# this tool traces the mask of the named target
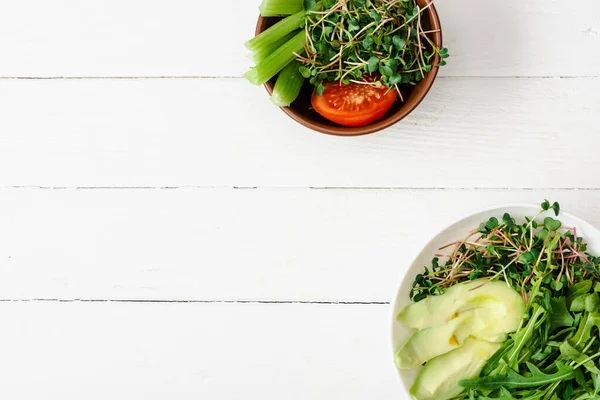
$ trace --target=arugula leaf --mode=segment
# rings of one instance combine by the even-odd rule
[[[592,376],[592,380],[594,388],[594,395],[598,394],[600,391],[600,374],[593,374]]]
[[[586,297],[585,300],[585,310],[589,312],[597,311],[600,307],[600,296],[596,293],[594,292]]]
[[[569,341],[570,344],[577,349],[582,349],[585,343],[587,343],[591,336],[591,331],[594,326],[598,327],[600,329],[600,312],[593,312],[591,313],[585,313],[579,324],[578,330],[573,337]]]
[[[497,389],[503,387],[506,389],[513,389],[530,388],[547,385],[556,382],[568,381],[575,378],[575,372],[573,368],[557,361],[556,364],[558,370],[554,373],[550,374],[544,373],[534,365],[530,363],[525,363],[530,372],[530,376],[523,376],[512,370],[509,370],[507,375],[499,376],[491,376],[459,381],[459,385],[467,389]]]
[[[570,345],[568,341],[566,341],[561,344],[560,349],[561,355],[567,360],[575,361],[577,363],[582,363],[588,371],[594,374],[600,374],[600,370],[594,364],[593,360],[586,361],[589,357],[585,354],[581,352],[574,347]]]
[[[574,390],[573,387],[572,381],[569,381],[565,386],[562,393],[562,400],[570,400]]]
[[[535,302],[532,306],[533,308],[533,314],[526,326],[511,336],[515,344],[508,354],[507,361],[507,365],[514,370],[518,369],[519,356],[524,346],[530,342],[533,336],[535,329],[543,322],[546,315],[546,310]]]
[[[522,391],[518,392],[518,398],[513,396],[513,395],[509,390],[504,388],[500,388],[498,395],[500,397],[490,397],[482,396],[477,399],[480,400],[539,400],[543,399],[546,394],[546,390],[536,390]]]
[[[484,376],[488,375],[495,369],[496,369],[504,356],[506,354],[511,350],[514,345],[514,340],[510,339],[505,341],[501,348],[496,351],[487,361],[481,371],[480,376]]]
[[[574,299],[589,292],[592,287],[592,280],[584,280],[572,286],[568,293],[567,302],[569,308]]]
[[[586,300],[589,295],[587,294],[583,294],[576,297],[575,297],[572,301],[570,305],[569,310],[573,312],[581,312],[585,310]]]
[[[553,332],[558,328],[565,327],[569,327],[573,326],[574,320],[573,318],[567,309],[566,304],[566,297],[560,297],[558,298],[553,298],[550,300],[551,306],[549,313],[549,319],[551,324],[550,331]]]

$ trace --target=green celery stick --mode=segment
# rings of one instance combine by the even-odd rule
[[[245,43],[245,45],[251,52],[259,52],[264,48],[272,45],[290,33],[295,31],[304,25],[306,13],[302,10],[282,20]]]
[[[293,53],[303,53],[306,37],[306,33],[304,31],[300,31],[291,39],[272,53],[259,64],[243,75],[251,83],[257,85],[262,85],[273,77],[278,73],[289,63],[297,57]]]
[[[268,46],[261,47],[259,50],[255,51],[252,55],[252,59],[256,64],[260,63],[272,53],[292,38],[297,32],[292,32],[287,35],[276,42]]]
[[[280,73],[278,77],[270,100],[276,105],[280,107],[287,107],[298,97],[304,81],[304,78],[299,71],[299,67],[303,64],[295,59],[287,65]]]
[[[302,10],[303,8],[304,0],[263,0],[259,8],[260,12],[263,17],[269,17],[290,15]]]

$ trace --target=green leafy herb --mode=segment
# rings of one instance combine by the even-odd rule
[[[560,205],[547,200],[542,203],[540,212],[519,222],[508,214],[493,216],[484,221],[464,239],[443,247],[429,266],[413,282],[411,297],[416,301],[440,294],[457,283],[485,277],[491,280],[501,279],[522,295],[526,303],[526,310],[520,327],[486,363],[477,378],[459,382],[467,390],[452,400],[569,400],[600,399],[600,293],[600,258],[587,253],[587,245],[574,228],[564,226],[557,217],[560,212]]]
[[[471,231],[466,238],[446,246],[440,250],[450,249],[448,255],[436,254],[436,269],[428,269],[422,280],[415,280],[411,293],[411,298],[416,301],[431,295],[443,293],[445,289],[461,281],[487,277],[491,280],[502,279],[523,295],[525,301],[529,302],[535,281],[541,280],[541,284],[549,289],[558,297],[568,288],[567,310],[578,296],[579,292],[588,293],[593,281],[600,281],[600,257],[595,257],[587,253],[587,245],[580,236],[574,235],[573,228],[565,228],[560,220],[546,215],[542,223],[537,220],[542,214],[552,211],[557,215],[561,209],[558,203],[551,203],[546,200],[541,205],[541,212],[518,225],[514,218],[507,213],[500,218],[493,216],[481,223],[478,229]],[[585,299],[581,299],[583,306],[585,308]]]
[[[553,373],[544,373],[534,365],[530,363],[526,363],[529,372],[528,376],[521,375],[510,369],[507,375],[501,376],[492,376],[460,381],[459,384],[466,389],[472,388],[485,389],[496,389],[502,387],[506,389],[516,389],[531,388],[550,384],[556,382],[561,382],[575,378],[575,373],[573,368],[557,361],[557,371]]]
[[[567,309],[566,305],[566,301],[565,297],[561,296],[562,297],[551,299],[551,308],[549,312],[549,319],[551,324],[550,331],[553,332],[558,328],[565,327],[569,327],[573,326],[574,320],[573,318]]]
[[[299,58],[311,72],[311,83],[318,87],[324,81],[355,82],[372,85],[383,84],[395,90],[399,90],[399,85],[415,85],[436,65],[444,65],[449,54],[447,48],[437,48],[431,36],[436,32],[429,28],[427,15],[429,6],[420,7],[415,0],[385,1],[339,0],[324,3],[324,10],[312,8],[314,1],[305,1],[305,9],[310,11],[307,16],[307,39],[306,54]]]

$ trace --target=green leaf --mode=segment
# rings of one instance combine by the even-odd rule
[[[316,88],[317,95],[320,96],[322,95],[325,89],[325,87],[320,83]]]
[[[369,36],[368,36],[362,41],[362,45],[364,49],[368,50],[372,47],[374,43],[373,39]]]
[[[399,36],[397,35],[395,35],[392,39],[393,44],[395,45],[397,49],[402,50],[406,45],[406,41]]]
[[[389,82],[391,85],[395,85],[401,82],[402,78],[403,77],[399,74],[397,73],[393,75],[390,78]]]
[[[360,30],[360,28],[358,20],[355,18],[351,18],[348,22],[348,30],[351,32]]]
[[[313,11],[316,7],[317,3],[316,0],[304,0],[304,10],[307,11]]]
[[[499,225],[499,222],[497,218],[496,217],[492,217],[486,222],[485,227],[489,230],[491,230],[495,228]]]
[[[561,236],[557,234],[556,234],[550,242],[547,248],[547,251],[548,253],[554,250],[558,247],[558,241],[560,240]]]
[[[393,75],[394,73],[394,72],[390,67],[382,65],[380,65],[379,70],[382,75],[388,76],[388,77]]]
[[[517,369],[521,352],[524,347],[529,344],[532,339],[534,332],[538,327],[538,323],[544,322],[546,312],[543,307],[536,303],[532,303],[533,314],[525,327],[522,328],[511,336],[515,344],[509,353],[508,353],[506,358],[507,362],[507,366],[513,369]],[[531,299],[535,298],[532,295]]]
[[[545,200],[541,205],[542,210],[547,211],[548,211],[550,207],[550,203],[546,198]]]
[[[573,387],[572,381],[569,381],[565,386],[562,393],[562,400],[570,400],[574,390]]]
[[[368,61],[368,71],[371,73],[376,72],[378,69],[379,64],[379,60],[376,56],[372,56]]]
[[[561,221],[556,220],[550,217],[546,217],[544,220],[544,227],[550,231],[557,231],[562,225]]]
[[[500,388],[500,393],[497,395],[500,397],[490,397],[482,396],[478,397],[478,400],[516,400],[516,398],[512,396],[511,392],[507,389],[503,388]],[[541,399],[544,392],[540,392],[536,391],[533,393],[539,393],[539,396],[529,395],[526,397],[520,397],[519,400],[539,400]]]
[[[545,228],[543,228],[539,233],[538,235],[539,239],[544,240],[546,240],[549,234],[549,231]]]
[[[573,299],[569,307],[570,312],[581,312],[585,310],[586,300],[586,298],[590,295],[586,294],[583,294]]]
[[[299,66],[299,71],[304,78],[309,78],[311,75],[311,71],[307,68],[303,66],[301,66],[300,68]]]
[[[568,292],[567,303],[570,306],[574,299],[584,294],[587,294],[591,289],[593,284],[591,280],[584,280],[572,286]]]
[[[551,306],[548,317],[550,321],[551,326],[550,331],[552,332],[556,329],[562,327],[569,327],[573,326],[574,320],[573,318],[567,309],[566,305],[566,301],[565,297],[560,297],[558,298],[553,298],[550,300]]]
[[[510,228],[516,224],[515,219],[511,217],[511,215],[507,213],[506,212],[503,216],[502,221],[504,225],[506,225],[507,228]]]
[[[417,295],[412,299],[416,303],[421,301],[427,298],[427,294],[425,293],[421,293]]]
[[[561,281],[554,281],[554,279],[551,283],[551,288],[555,291],[561,291],[564,285],[563,284]]]
[[[391,59],[386,61],[386,65],[391,68],[391,69],[395,71],[398,67],[399,63],[396,59]]]
[[[586,380],[581,369],[577,368],[579,369],[576,369],[575,380],[581,387],[584,387],[586,384]]]
[[[514,345],[514,341],[510,339],[505,341],[501,348],[495,352],[493,356],[488,359],[486,363],[482,369],[480,376],[486,376],[490,374],[493,370],[497,368],[503,357],[511,350]]]
[[[524,253],[519,256],[519,262],[523,264],[532,264],[536,262],[538,260],[539,256],[539,252],[536,248]],[[552,277],[548,275],[548,277],[550,277],[551,278]]]
[[[560,212],[560,206],[558,202],[554,202],[551,207],[554,211],[556,216],[558,216]]]
[[[506,389],[528,389],[547,385],[556,382],[568,381],[575,377],[575,373],[573,368],[557,361],[556,365],[558,369],[554,374],[544,373],[534,365],[530,363],[525,363],[530,372],[530,376],[526,376],[520,375],[512,369],[509,370],[507,375],[499,376],[489,376],[468,380],[463,380],[459,381],[460,386],[467,389],[492,390],[503,387]]]
[[[585,344],[590,339],[591,335],[591,331],[594,326],[600,328],[600,313],[596,312],[592,312],[590,313],[585,313],[583,318],[580,320],[578,329],[573,338],[569,339],[569,343],[574,347],[578,349],[582,349]]]
[[[596,374],[600,374],[600,370],[594,364],[593,360],[587,360],[589,356],[581,352],[574,347],[566,341],[561,344],[559,348],[562,356],[567,360],[574,361],[579,364],[583,363],[584,367],[590,372]]]
[[[600,307],[600,296],[596,293],[594,292],[593,294],[589,294],[585,299],[585,311],[589,312],[598,311]]]
[[[380,21],[382,17],[381,16],[376,10],[371,10],[369,14],[369,15],[372,19],[376,21]]]

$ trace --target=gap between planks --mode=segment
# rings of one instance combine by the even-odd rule
[[[282,186],[197,186],[193,185],[171,186],[60,186],[15,185],[11,186],[0,186],[0,190],[93,190],[133,190],[137,191],[148,190],[187,190],[191,189],[204,190],[267,190],[271,191],[276,190],[311,190],[324,191],[361,190],[404,191],[450,191],[454,192],[471,191],[488,192],[499,191],[567,191],[600,191],[600,188],[591,187],[587,188],[571,187],[549,187],[545,188],[517,187],[386,187],[382,186],[348,187],[326,187]]]
[[[374,301],[299,301],[273,300],[160,300],[138,299],[80,299],[36,298],[30,299],[0,299],[0,303],[26,303],[35,302],[58,303],[171,303],[194,304],[271,304],[276,305],[280,304],[289,305],[295,304],[316,305],[390,305],[390,302]]]

